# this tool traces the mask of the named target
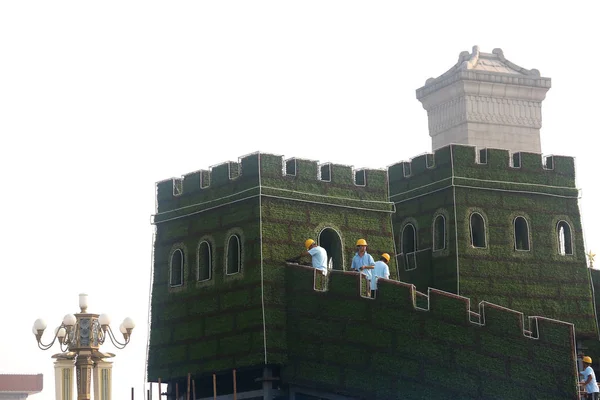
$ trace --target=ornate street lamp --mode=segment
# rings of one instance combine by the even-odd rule
[[[46,322],[40,318],[36,320],[33,327],[33,331],[40,349],[49,350],[57,340],[62,353],[52,356],[60,360],[68,360],[75,365],[77,388],[77,400],[91,400],[91,386],[92,370],[106,358],[114,357],[113,353],[101,353],[98,348],[103,344],[108,336],[115,347],[122,349],[129,343],[132,331],[135,325],[131,318],[125,318],[120,327],[124,342],[117,340],[110,326],[110,317],[106,314],[97,314],[87,313],[87,294],[79,294],[79,301],[80,313],[65,315],[61,325],[55,329],[54,336],[49,344],[42,344],[42,335],[47,326]],[[62,399],[62,395],[57,393],[57,399]]]

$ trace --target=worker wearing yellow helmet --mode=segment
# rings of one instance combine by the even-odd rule
[[[306,250],[300,255],[310,255],[312,259],[312,265],[315,269],[320,270],[323,275],[326,276],[328,271],[327,270],[327,253],[325,249],[317,245],[313,239],[308,239],[304,242]]]
[[[371,297],[375,297],[377,289],[377,282],[379,278],[389,279],[390,273],[388,264],[390,260],[390,255],[387,253],[383,253],[379,261],[375,262],[373,270],[371,271],[372,275],[371,282]]]
[[[592,360],[590,356],[584,356],[582,359],[584,370],[579,373],[584,378],[580,382],[580,384],[585,386],[587,397],[585,398],[589,399],[598,400],[600,390],[598,384],[597,384],[594,370],[591,368]]]
[[[362,239],[357,240],[356,245],[357,250],[354,256],[352,261],[351,268],[355,271],[360,272],[367,280],[371,281],[371,271],[373,268],[375,263],[373,257],[366,252],[367,244],[366,240],[361,238]]]

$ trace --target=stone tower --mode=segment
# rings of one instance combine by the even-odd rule
[[[501,49],[495,49],[490,53],[482,53],[475,45],[471,54],[465,51],[460,53],[458,62],[440,77],[428,79],[423,87],[417,89],[416,96],[428,113],[429,133],[432,138],[432,151],[450,144],[464,144],[479,147],[505,149],[511,152],[541,152],[540,131],[542,124],[541,104],[551,85],[551,79],[542,77],[537,69],[527,70],[516,65],[506,59]]]

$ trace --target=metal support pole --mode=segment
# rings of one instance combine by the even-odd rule
[[[190,395],[191,377],[191,373],[188,373],[187,376],[187,387],[186,396],[186,400],[190,400]]]
[[[263,399],[266,400],[272,400],[272,396],[271,392],[272,388],[272,373],[271,368],[267,367],[265,367],[263,371]]]
[[[217,396],[216,383],[216,374],[213,373],[213,390],[214,400],[216,400]]]
[[[236,374],[236,369],[233,369],[233,400],[237,400],[237,391]]]

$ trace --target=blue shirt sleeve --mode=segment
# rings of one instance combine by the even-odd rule
[[[358,270],[360,267],[358,257],[354,256],[352,260],[351,268],[355,270]]]

